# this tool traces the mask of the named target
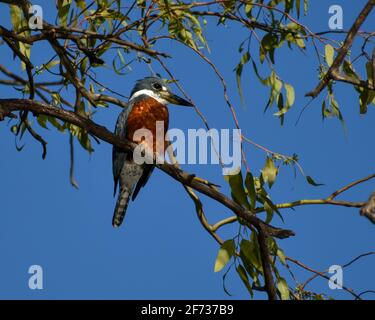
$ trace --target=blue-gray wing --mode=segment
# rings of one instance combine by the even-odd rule
[[[121,171],[127,156],[127,153],[115,146],[113,146],[112,155],[113,174],[114,182],[114,196],[116,193],[119,179]],[[116,135],[122,138],[126,138],[126,125],[127,119],[133,105],[129,105],[128,108],[123,109],[119,115],[116,123],[115,132]]]

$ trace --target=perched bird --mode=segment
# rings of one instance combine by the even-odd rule
[[[164,122],[164,136],[168,129],[169,119],[169,115],[167,105],[168,103],[185,106],[192,106],[192,104],[172,93],[169,87],[162,79],[154,77],[147,77],[137,81],[131,93],[127,108],[122,111],[118,117],[115,130],[115,134],[127,140],[139,143],[133,139],[135,132],[139,129],[149,129],[153,135],[153,152],[165,153],[166,145],[161,151],[156,144],[156,122],[160,121]],[[153,164],[144,164],[140,165],[134,162],[133,153],[128,153],[114,146],[113,149],[113,166],[114,188],[114,195],[116,195],[117,185],[119,184],[119,193],[113,216],[112,225],[117,228],[122,224],[126,211],[130,197],[133,201],[140,190],[147,182],[154,168]]]

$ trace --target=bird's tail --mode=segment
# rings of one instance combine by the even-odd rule
[[[131,193],[126,189],[121,189],[117,200],[115,208],[113,217],[112,222],[113,227],[119,227],[122,223],[124,219],[129,200],[130,200]]]

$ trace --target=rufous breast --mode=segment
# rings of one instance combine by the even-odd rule
[[[150,97],[148,97],[135,103],[127,119],[126,129],[127,133],[127,139],[136,143],[140,143],[140,141],[136,141],[135,134],[139,129],[147,129],[152,135],[152,139],[147,139],[149,138],[142,139],[147,146],[147,147],[160,154],[163,155],[167,146],[165,142],[165,135],[168,129],[169,121],[169,114],[168,109],[165,105]],[[142,135],[142,131],[138,131],[137,135]],[[162,132],[157,133],[157,128]]]

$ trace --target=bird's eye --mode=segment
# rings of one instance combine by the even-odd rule
[[[157,83],[153,83],[153,85],[152,85],[154,89],[159,91],[162,90],[162,87],[159,83],[155,82]]]

